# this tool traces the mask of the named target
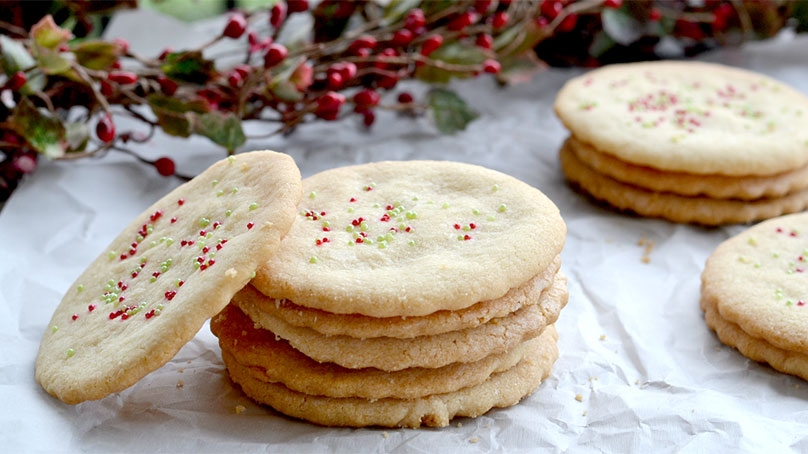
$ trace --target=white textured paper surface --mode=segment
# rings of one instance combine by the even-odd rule
[[[443,159],[480,164],[516,176],[546,193],[560,208],[569,228],[562,266],[569,278],[570,300],[557,323],[561,355],[550,376],[535,394],[513,408],[497,410],[475,419],[458,419],[448,428],[423,430],[329,429],[289,419],[252,403],[227,380],[216,341],[206,327],[170,362],[125,391],[98,401],[68,407],[45,393],[33,380],[34,363],[39,341],[60,298],[81,271],[132,218],[180,182],[158,176],[154,170],[126,157],[110,155],[103,159],[57,164],[43,162],[0,212],[0,410],[0,438],[3,452],[60,451],[134,451],[217,452],[228,451],[361,452],[530,451],[563,452],[735,451],[808,452],[808,383],[754,363],[719,342],[705,324],[698,305],[700,272],[708,255],[721,241],[742,230],[743,226],[709,229],[621,215],[596,206],[567,187],[557,163],[557,150],[567,134],[552,114],[552,100],[564,81],[582,70],[552,70],[538,75],[531,83],[500,90],[486,77],[453,86],[482,116],[460,135],[442,136],[424,119],[411,120],[380,112],[372,132],[363,132],[357,120],[305,125],[290,137],[250,143],[250,148],[272,148],[294,156],[304,177],[331,167],[387,159]],[[808,36],[750,45],[709,55],[704,58],[761,71],[808,92]],[[171,155],[181,171],[197,172],[222,156],[221,151],[203,139],[180,140],[159,136],[140,151],[150,156]],[[141,52],[156,53],[167,39],[141,33],[124,19],[116,23],[117,36],[125,36]],[[181,35],[191,44],[205,39],[177,24],[159,29]],[[650,252],[639,241],[653,241]],[[417,94],[424,87],[407,86]]]

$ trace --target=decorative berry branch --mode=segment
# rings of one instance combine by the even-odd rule
[[[766,0],[753,2],[621,0],[481,0],[435,1],[395,0],[388,2],[323,0],[314,6],[305,0],[277,0],[268,11],[230,13],[221,34],[193,49],[166,49],[154,58],[134,53],[124,39],[106,41],[77,37],[79,25],[86,24],[87,2],[65,0],[75,14],[72,31],[48,14],[29,27],[0,21],[0,52],[3,74],[0,78],[0,200],[7,198],[23,175],[34,171],[39,154],[51,159],[71,159],[103,154],[111,150],[129,152],[126,143],[147,141],[158,129],[171,136],[203,135],[232,154],[247,141],[243,123],[253,121],[274,125],[268,134],[288,134],[310,120],[335,121],[359,114],[365,127],[373,126],[378,108],[415,116],[429,112],[439,130],[449,134],[463,129],[478,115],[444,84],[452,79],[491,75],[502,85],[523,81],[542,68],[543,64],[593,66],[612,62],[665,57],[661,50],[677,45],[681,56],[714,47],[772,35],[785,26],[787,17],[808,14],[794,3]],[[220,41],[237,41],[241,63],[228,67],[208,53]],[[402,80],[420,80],[430,87],[423,101],[404,91],[386,97]],[[290,21],[311,27],[306,41],[282,41],[283,30]],[[168,156],[149,162],[162,175],[175,175],[174,161]],[[119,131],[115,119],[125,116],[139,120],[142,130]]]

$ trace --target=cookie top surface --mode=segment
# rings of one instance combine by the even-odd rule
[[[703,174],[749,175],[768,175],[798,168],[808,163],[808,130],[805,126],[808,115],[808,96],[780,82],[761,74],[721,65],[697,62],[663,61],[613,65],[594,70],[569,81],[558,94],[555,105],[557,115],[574,136],[603,152],[612,154],[624,161],[666,170]]]
[[[718,246],[708,259],[702,275],[702,298],[715,307],[723,318],[737,325],[751,336],[762,339],[782,349],[808,354],[808,213],[799,213],[772,219],[754,226]]]
[[[36,378],[46,391],[67,403],[98,399],[126,388],[166,362],[200,329],[204,322],[225,307],[234,293],[247,284],[257,268],[276,250],[281,237],[293,223],[302,191],[299,171],[291,157],[273,152],[264,151],[240,154],[221,161],[159,200],[131,222],[87,268],[69,289],[56,309],[42,340],[36,362]]]
[[[540,191],[510,176],[478,166],[453,162],[427,161],[382,162],[328,170],[304,180],[304,194],[297,220],[281,244],[279,252],[260,268],[252,284],[268,297],[290,300],[296,304],[336,313],[355,313],[377,317],[426,315],[436,311],[462,309],[480,301],[502,297],[510,288],[524,283],[550,265],[563,247],[566,229],[557,207]]]

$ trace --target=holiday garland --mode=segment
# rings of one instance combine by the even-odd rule
[[[477,114],[445,85],[451,79],[490,75],[503,85],[526,79],[545,65],[595,66],[613,62],[685,56],[711,48],[772,36],[792,20],[800,32],[808,23],[808,2],[764,0],[755,1],[551,0],[387,1],[335,1],[277,0],[267,11],[231,11],[219,35],[193,49],[166,49],[157,56],[137,55],[123,39],[93,39],[85,36],[96,7],[136,7],[136,1],[84,2],[75,0],[57,3],[69,15],[44,15],[29,26],[23,18],[22,1],[8,2],[11,22],[0,22],[0,55],[3,73],[0,77],[0,201],[7,198],[24,175],[35,170],[38,157],[65,160],[103,154],[111,150],[130,152],[126,143],[148,141],[156,130],[178,137],[204,136],[233,154],[248,140],[243,127],[248,120],[270,124],[270,134],[288,134],[310,120],[335,121],[358,114],[366,128],[374,125],[376,109],[391,109],[411,116],[429,112],[439,130],[448,134],[463,129]],[[240,63],[226,66],[205,51],[225,39],[240,45]],[[400,80],[419,80],[429,85],[424,99],[417,100],[408,92],[395,90]],[[174,160],[169,156],[148,162],[164,175],[176,175]],[[116,117],[135,117],[143,129],[122,131],[116,127]],[[285,29],[289,25],[309,27],[303,38],[288,39]]]

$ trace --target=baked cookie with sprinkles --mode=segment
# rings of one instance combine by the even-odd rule
[[[561,149],[562,169],[572,184],[594,198],[620,209],[651,217],[709,225],[750,222],[804,210],[808,205],[808,130],[804,127],[808,108],[808,96],[763,74],[712,63],[660,61],[605,66],[570,80],[559,92],[555,104],[556,113],[571,135]]]
[[[708,258],[702,275],[701,304],[707,324],[715,331],[722,342],[735,348],[752,360],[769,363],[776,370],[808,379],[808,213],[798,213],[771,219],[756,225],[722,243]]]
[[[47,392],[67,403],[74,404],[103,397],[126,388],[170,360],[182,346],[190,340],[206,321],[226,306],[232,296],[249,282],[258,267],[276,251],[281,238],[293,223],[302,194],[300,173],[292,159],[280,153],[261,151],[240,154],[224,159],[162,198],[133,220],[87,268],[67,291],[54,313],[43,336],[36,361],[36,379]]]

